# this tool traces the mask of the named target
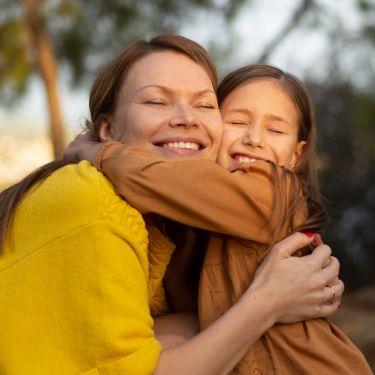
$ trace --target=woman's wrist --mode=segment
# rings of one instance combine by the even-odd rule
[[[272,327],[273,325],[277,323],[278,316],[277,314],[278,310],[276,305],[274,296],[271,294],[267,288],[263,286],[259,287],[254,287],[250,286],[238,302],[238,303],[244,310],[242,311],[251,311],[251,313],[254,313],[254,306],[256,306],[257,310],[262,318],[259,323],[263,324],[261,328],[265,331]]]

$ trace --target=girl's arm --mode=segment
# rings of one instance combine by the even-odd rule
[[[106,150],[103,160],[103,171],[115,186],[117,193],[123,196],[128,202],[142,213],[155,213],[186,225],[242,238],[266,244],[270,243],[281,214],[273,205],[274,190],[272,165],[261,160],[251,167],[251,178],[241,171],[231,173],[210,160],[166,160],[161,157],[142,149],[129,148],[119,143],[113,145]]]

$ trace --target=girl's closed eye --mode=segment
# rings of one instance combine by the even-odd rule
[[[224,121],[225,124],[234,125],[238,125],[247,126],[248,124],[247,122],[240,120],[228,120]]]
[[[273,133],[282,135],[286,135],[286,132],[280,129],[274,128],[269,128],[268,130]]]

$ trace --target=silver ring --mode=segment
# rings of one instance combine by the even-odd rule
[[[329,299],[327,303],[332,304],[334,300],[336,295],[335,291],[333,287],[329,285],[326,286],[331,289],[332,293],[332,297]]]

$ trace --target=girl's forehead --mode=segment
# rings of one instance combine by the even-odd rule
[[[247,82],[237,87],[231,92],[227,96],[222,103],[221,110],[223,114],[234,112],[236,111],[244,113],[246,111],[251,112],[254,116],[263,115],[270,115],[284,118],[291,122],[296,123],[299,117],[297,108],[294,102],[290,96],[282,86],[274,79],[258,79],[253,81]]]

